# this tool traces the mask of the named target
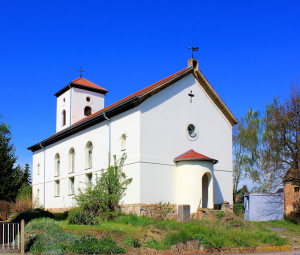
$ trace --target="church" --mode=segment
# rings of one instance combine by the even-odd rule
[[[168,202],[174,205],[189,204],[193,214],[198,208],[213,208],[225,201],[233,203],[232,191],[233,187],[232,177],[233,173],[232,158],[232,127],[239,122],[200,71],[196,59],[190,58],[187,67],[151,85],[108,106],[105,105],[105,98],[108,90],[80,77],[70,83],[55,94],[57,101],[56,133],[28,148],[33,152],[33,169],[32,178],[33,196],[46,209],[54,211],[63,211],[76,205],[73,198],[79,188],[94,182],[97,176],[112,163],[114,154],[119,159],[125,152],[126,156],[123,170],[132,181],[129,185],[122,201],[122,208],[162,202]]]

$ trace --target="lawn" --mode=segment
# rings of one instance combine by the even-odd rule
[[[243,248],[251,250],[258,246],[270,246],[274,245],[279,246],[288,244],[294,238],[287,234],[293,233],[295,238],[299,237],[299,226],[287,221],[283,221],[256,223],[249,224],[238,218],[229,217],[224,214],[218,214],[216,218],[211,220],[192,220],[188,222],[180,222],[173,220],[158,220],[146,217],[140,217],[133,215],[124,215],[109,221],[101,221],[96,225],[79,225],[69,224],[69,220],[62,220],[46,219],[44,218],[31,220],[26,226],[25,231],[28,240],[27,243],[28,251],[34,254],[49,253],[74,253],[78,254],[109,253],[109,254],[130,252],[137,253],[141,252],[148,253],[156,251],[160,251],[172,253],[179,253],[204,249],[211,252],[216,252],[227,251],[232,248],[236,249]],[[272,228],[279,230],[274,232]]]
[[[198,240],[205,247],[220,250],[224,248],[241,247],[254,247],[264,245],[283,245],[287,244],[286,239],[279,237],[277,234],[265,229],[257,223],[253,227],[243,224],[243,221],[226,221],[226,219],[210,220],[194,220],[184,223],[173,220],[155,220],[150,218],[127,215],[119,218],[113,221],[103,222],[97,226],[75,225],[69,225],[67,221],[62,221],[58,223],[62,230],[66,232],[75,234],[90,233],[99,238],[105,236],[109,237],[121,244],[127,246],[140,247],[144,247],[156,249],[169,249],[174,247],[178,243],[185,243],[192,240]]]
[[[283,238],[287,238],[290,244],[296,246],[300,246],[300,225],[295,224],[292,222],[288,220],[279,220],[277,221],[273,221],[254,223],[258,226],[266,228],[276,233]]]

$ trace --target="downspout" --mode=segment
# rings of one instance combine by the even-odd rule
[[[111,162],[111,122],[110,120],[106,115],[104,111],[103,114],[104,118],[108,121],[109,133],[109,145],[108,160],[108,167],[110,166]]]
[[[44,165],[43,169],[44,167],[44,172],[43,176],[44,180],[44,210],[46,208],[45,205],[45,196],[46,198],[45,191],[45,146],[44,148],[40,142],[40,147],[42,148],[44,153],[43,152],[44,156]]]

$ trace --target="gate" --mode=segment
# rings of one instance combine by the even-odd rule
[[[0,222],[0,253],[6,252],[4,253],[17,252],[21,252],[21,254],[24,254],[24,229],[25,223],[24,225],[24,220],[22,220],[21,223]]]

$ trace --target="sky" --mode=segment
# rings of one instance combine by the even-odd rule
[[[186,67],[191,54],[187,47],[191,46],[192,41],[200,50],[193,55],[199,61],[199,68],[236,117],[240,119],[250,109],[263,110],[266,104],[271,102],[274,96],[284,100],[288,97],[290,85],[295,83],[300,77],[300,1],[255,0],[251,1],[142,1],[105,1],[79,0],[65,1],[60,0],[42,1],[7,1],[1,0],[0,29],[0,73],[1,77],[0,108],[1,120],[11,125],[12,142],[15,146],[19,164],[32,163],[32,154],[27,148],[55,133],[56,111],[56,98],[54,94],[73,80],[79,77],[78,69],[82,66],[85,71],[83,77],[110,91],[105,100],[107,106]]]

